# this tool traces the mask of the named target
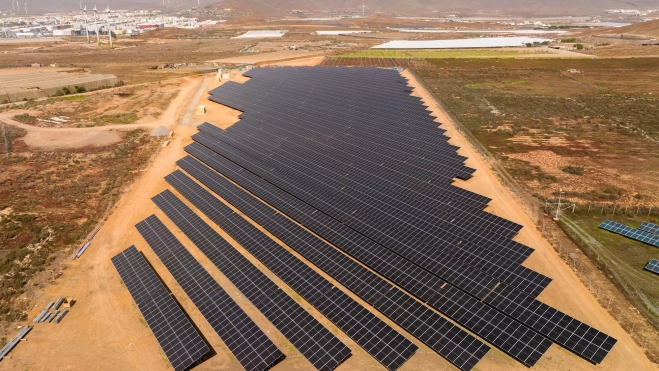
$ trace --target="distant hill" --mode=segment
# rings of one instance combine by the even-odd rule
[[[635,35],[648,36],[652,37],[659,38],[659,20],[655,20],[647,22],[639,23],[624,27],[612,29],[601,33],[616,34],[628,34]]]
[[[657,0],[488,0],[468,0],[456,1],[434,0],[219,0],[201,0],[202,5],[217,3],[223,8],[230,8],[242,13],[249,13],[262,16],[275,15],[282,15],[293,9],[314,12],[340,9],[351,10],[359,10],[364,4],[369,12],[374,10],[388,13],[411,14],[433,14],[433,11],[442,12],[456,12],[471,14],[499,12],[507,14],[532,15],[575,15],[598,14],[607,9],[616,8],[628,8],[645,9],[657,7]],[[111,9],[180,9],[196,5],[198,0],[170,0],[164,7],[161,0],[98,0],[98,8],[105,8],[105,4],[109,2]],[[28,0],[29,13],[77,10],[81,0]],[[6,10],[11,4],[3,1],[0,10]],[[83,0],[82,4],[87,3],[88,8],[93,7],[94,1]],[[23,9],[24,0],[19,0]]]
[[[105,9],[107,3],[111,9],[126,9],[130,10],[137,9],[149,10],[164,9],[179,9],[192,7],[197,5],[197,0],[169,0],[169,3],[164,5],[162,0],[100,0],[96,1],[86,0],[82,0],[83,7],[86,3],[89,10],[96,4],[99,9]],[[64,12],[74,11],[79,9],[80,0],[27,0],[29,14],[52,12]],[[0,7],[0,11],[11,10],[11,1],[3,1]],[[217,3],[217,0],[201,0],[202,5]],[[25,0],[19,0],[21,14],[23,12]]]
[[[224,0],[219,2],[222,7],[246,13],[261,15],[279,15],[284,14],[291,10],[299,10],[313,12],[341,9],[360,10],[363,4],[368,11],[379,11],[388,13],[411,14],[433,14],[433,12],[456,12],[471,14],[500,12],[506,14],[516,14],[529,16],[556,15],[593,15],[602,13],[605,9],[628,8],[645,9],[658,7],[656,0],[635,0],[631,1],[617,0],[468,0],[456,1],[434,0]]]

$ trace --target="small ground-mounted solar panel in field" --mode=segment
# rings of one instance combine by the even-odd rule
[[[641,225],[640,225],[638,229],[643,231],[657,235],[659,235],[659,225],[645,221],[643,221]]]
[[[644,269],[659,275],[659,260],[657,259],[652,259],[644,268]]]
[[[224,290],[156,216],[153,215],[136,225],[137,229],[182,288],[246,371],[260,371],[267,370],[282,359],[284,355],[236,302]]]
[[[131,246],[111,259],[121,278],[152,331],[174,370],[179,371],[187,370],[191,366],[195,364],[210,351],[209,347],[178,304],[174,300],[162,282],[143,256],[135,247]]]
[[[659,247],[659,236],[634,228],[609,220],[606,220],[598,227],[612,232],[656,247]]]

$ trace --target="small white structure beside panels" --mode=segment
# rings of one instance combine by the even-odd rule
[[[396,40],[372,47],[372,49],[447,49],[470,48],[489,48],[512,47],[521,47],[528,43],[550,41],[551,39],[527,37],[493,37],[491,38],[453,39],[447,40]]]
[[[232,38],[233,39],[261,38],[278,38],[284,36],[289,30],[250,30],[243,34]]]
[[[315,32],[319,35],[342,35],[346,34],[365,33],[370,33],[374,31],[362,30],[346,30],[340,31],[332,30],[330,31],[317,31]]]

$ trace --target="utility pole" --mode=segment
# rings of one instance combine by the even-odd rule
[[[113,49],[113,44],[111,32],[110,21],[110,16],[109,18],[110,13],[109,4],[107,4],[106,11],[106,19],[108,27],[108,32],[110,45],[110,49]]]
[[[365,13],[365,5],[363,5],[362,8],[362,17],[364,17]]]
[[[95,26],[97,42],[97,46],[101,46],[98,24],[98,13],[96,5],[95,5],[93,10],[94,14]]]
[[[86,4],[83,9],[85,20],[85,28],[87,40],[88,44],[92,43],[91,42],[89,34],[88,25],[88,19],[87,15]]]

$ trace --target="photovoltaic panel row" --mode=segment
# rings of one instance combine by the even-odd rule
[[[419,269],[413,274],[420,279],[414,282],[397,271],[398,267],[415,272],[406,266],[393,254],[377,253],[385,261],[378,261],[361,249],[369,247],[368,241],[353,233],[343,225],[329,218],[323,218],[323,214],[286,194],[256,176],[249,180],[249,173],[240,171],[240,175],[230,178],[276,208],[320,235],[354,257],[444,313],[452,317],[459,323],[470,323],[469,315],[477,314],[483,318],[506,315],[519,321],[583,357],[599,363],[615,343],[614,339],[539,301],[503,284],[486,291],[480,290],[481,296],[477,296],[478,291],[466,290],[480,300],[485,299],[487,303],[503,314],[490,314],[491,310],[477,308],[482,304],[447,286],[437,290],[437,286],[427,287],[420,282],[437,283],[437,277]],[[180,166],[247,214],[252,215],[245,210],[248,206],[237,206],[240,200],[232,197],[232,185],[217,174],[213,175],[207,172],[201,164],[187,157],[177,162]],[[459,311],[446,305],[453,300],[466,303],[470,306],[475,305],[472,310]],[[263,214],[262,218],[252,217],[267,229],[273,218]],[[472,277],[472,281],[459,281],[460,287],[476,287],[478,277]],[[508,297],[514,296],[515,300],[499,300],[503,293]],[[501,338],[495,330],[479,328],[481,332],[491,332]],[[214,162],[208,158],[204,158],[211,166]],[[470,327],[475,333],[480,334],[474,327]],[[504,331],[514,331],[508,328]],[[275,231],[270,232],[279,236]]]
[[[228,146],[218,145],[214,139],[198,132],[192,138],[221,155],[224,161],[230,160],[274,184],[371,238],[387,248],[395,249],[402,254],[424,255],[428,257],[436,257],[432,264],[451,265],[455,271],[467,271],[474,268],[526,291],[536,297],[551,280],[547,277],[509,260],[493,251],[480,247],[480,253],[475,245],[464,242],[462,236],[444,236],[440,229],[431,234],[433,227],[421,228],[409,224],[408,219],[393,211],[388,212],[376,209],[380,204],[376,199],[369,201],[356,196],[345,196],[352,189],[329,189],[317,182],[311,182],[280,171]],[[194,144],[186,148],[189,153],[192,149],[204,151]]]
[[[659,247],[659,236],[615,222],[608,220],[606,220],[598,227],[614,233],[622,235],[629,238],[637,240],[656,247]]]
[[[493,293],[486,298],[485,302],[518,319],[530,327],[568,349],[594,363],[601,363],[616,343],[616,339],[577,320],[572,317],[505,285],[501,285],[495,289]]]
[[[307,233],[299,226],[235,186],[217,174],[204,171],[203,166],[190,158],[186,158],[177,163],[207,186],[222,196],[240,210],[333,277],[342,277],[349,282],[359,282],[350,276],[358,274],[367,275],[368,271],[318,238]],[[529,366],[535,364],[551,344],[548,340],[465,294],[465,305],[445,307],[443,313],[470,328],[479,328],[478,334],[498,347]],[[425,272],[391,255],[386,256],[364,250],[358,251],[354,248],[348,251],[356,258],[383,274],[404,289],[424,294],[426,300],[440,294],[439,302],[450,286]],[[352,287],[347,283],[349,288],[387,315],[387,309],[391,308],[393,298],[388,298],[384,287],[374,293],[370,287]],[[482,319],[476,316],[467,321],[460,316],[467,315],[477,310],[476,314],[489,316]],[[367,282],[377,282],[382,280],[371,274],[369,278],[361,279]],[[408,298],[413,302],[411,298],[401,293],[396,299]],[[197,185],[196,193],[206,192]],[[192,181],[187,180],[188,188],[193,189]],[[412,327],[409,331],[414,334],[416,329]],[[197,206],[200,210],[204,211],[202,204]],[[417,307],[427,310],[417,302]],[[425,333],[426,328],[418,328]],[[405,328],[405,321],[400,325]]]
[[[264,219],[259,217],[259,222],[268,221],[262,225],[317,266],[346,286],[352,291],[374,306],[448,360],[465,370],[470,369],[485,355],[489,348],[471,336],[390,285],[385,281],[326,244],[317,245],[322,242],[288,219],[268,208],[271,214]],[[264,250],[276,250],[278,245],[264,235],[245,220],[181,172],[177,171],[165,178],[171,184],[198,208],[231,234],[238,240],[246,240],[257,237],[262,242]],[[266,206],[252,197],[246,194],[245,201]],[[407,271],[411,278],[415,272]],[[242,224],[240,230],[235,227]]]
[[[659,235],[659,225],[644,221],[639,227],[638,229],[642,231],[643,231],[657,235]]]
[[[463,290],[447,285],[442,295],[449,301],[438,301],[437,294],[430,299],[436,307],[468,299],[467,292],[479,299],[484,297],[475,281],[459,271],[458,265],[450,260],[453,276],[436,270],[437,262],[425,257],[430,253],[446,253],[506,282],[512,282],[501,273],[512,273],[527,280],[523,285],[514,284],[517,288],[528,292],[530,287],[536,286],[530,294],[537,295],[549,279],[519,265],[526,256],[516,255],[514,241],[498,246],[497,237],[481,221],[475,220],[468,225],[477,234],[483,231],[488,234],[484,241],[460,233],[447,224],[433,230],[443,214],[427,214],[417,201],[404,198],[411,195],[401,182],[383,188],[387,178],[401,178],[397,173],[386,172],[403,168],[390,165],[389,156],[383,155],[381,168],[371,171],[373,164],[362,161],[361,157],[379,160],[376,154],[354,149],[357,141],[330,129],[334,126],[348,125],[358,127],[365,133],[383,139],[379,134],[393,131],[410,137],[401,138],[400,157],[416,144],[408,138],[419,138],[401,129],[413,128],[431,140],[419,140],[446,156],[456,149],[446,145],[445,138],[438,138],[436,124],[419,127],[431,121],[418,100],[410,97],[386,75],[369,69],[318,69],[308,68],[261,71],[256,78],[243,85],[230,100],[239,97],[245,113],[241,115],[242,121],[225,131],[214,130],[208,124],[199,128],[217,138],[204,137],[203,133],[195,135],[195,140],[313,206],[312,213],[329,213],[332,217],[369,237],[374,241]],[[510,287],[518,304],[515,314],[521,321],[538,328],[548,323],[555,327],[551,332],[544,328],[545,335],[565,344],[578,354],[596,362],[598,353],[607,352],[607,336]],[[547,309],[564,320],[555,325],[526,308]],[[478,203],[449,191],[457,205],[466,209]],[[507,308],[502,301],[491,301],[491,305],[503,314]],[[412,164],[430,170],[446,171],[447,166],[435,168],[422,162]],[[456,189],[448,183],[435,183],[435,191]],[[569,327],[590,332],[585,338],[574,335]],[[465,320],[476,312],[462,310],[458,314]],[[455,240],[432,237],[452,234],[460,238]],[[586,349],[590,342],[595,343],[596,351]],[[509,286],[499,284],[499,291]],[[486,247],[486,252],[479,251],[478,247]],[[459,222],[458,217],[448,223]],[[216,100],[223,103],[224,96]],[[431,248],[440,245],[440,250]]]
[[[200,311],[241,365],[248,371],[255,371],[266,370],[282,359],[284,355],[263,332],[247,315],[163,224],[156,216],[153,215],[136,225],[137,229],[191,300]]]
[[[367,154],[357,155],[344,159],[343,153],[336,153],[323,147],[327,141],[309,141],[305,144],[303,139],[286,138],[286,146],[275,136],[261,130],[262,137],[254,135],[243,137],[236,137],[235,132],[231,135],[224,135],[210,124],[203,124],[199,128],[202,132],[210,134],[234,148],[255,158],[266,158],[265,166],[275,168],[282,173],[303,180],[319,189],[331,192],[336,189],[341,189],[341,196],[359,208],[359,213],[369,212],[357,204],[361,201],[366,205],[373,205],[373,199],[387,206],[384,208],[373,207],[373,213],[384,213],[385,217],[393,215],[398,216],[389,222],[399,224],[402,217],[411,230],[415,227],[423,231],[429,231],[441,229],[447,238],[459,237],[464,244],[463,249],[470,249],[473,245],[490,244],[494,252],[508,259],[514,264],[520,264],[532,253],[532,249],[508,238],[498,236],[487,229],[473,229],[472,219],[459,219],[452,213],[446,214],[432,204],[432,200],[425,200],[406,194],[402,194],[383,186],[391,179],[401,178],[395,173],[383,172],[381,164],[388,162],[383,158],[358,167],[359,158],[368,158]],[[202,135],[194,136],[208,145],[212,140]],[[281,132],[283,125],[277,125],[272,131]],[[410,169],[411,164],[406,161],[402,166]],[[431,239],[428,243],[440,244]],[[246,127],[243,122],[236,127]],[[385,220],[380,216],[379,221]],[[461,188],[450,186],[455,189]]]
[[[386,197],[393,207],[401,208],[404,212],[409,210],[417,212],[421,217],[438,226],[450,224],[452,228],[474,239],[487,239],[493,244],[519,252],[519,260],[523,261],[534,250],[498,234],[498,227],[485,218],[477,218],[481,215],[466,214],[462,211],[451,208],[449,213],[441,207],[446,204],[439,202],[420,193],[399,191],[388,187],[379,187],[400,178],[401,170],[414,170],[413,163],[406,159],[397,167],[389,171],[383,170],[384,165],[389,162],[386,158],[369,156],[370,143],[361,144],[355,148],[365,148],[362,154],[354,148],[340,148],[336,150],[330,147],[330,139],[320,138],[296,137],[296,133],[303,133],[303,126],[286,133],[285,124],[272,119],[270,125],[276,125],[276,130],[265,131],[261,127],[258,134],[241,132],[236,135],[237,130],[248,130],[248,122],[241,122],[231,135],[225,135],[223,130],[207,123],[200,125],[200,130],[246,153],[250,153],[256,144],[260,150],[282,151],[286,148],[286,155],[282,158],[303,167],[312,169],[322,163],[321,170],[334,169],[335,173],[328,177],[330,181],[345,187],[350,186],[347,179],[359,186],[364,186],[361,192],[370,197]],[[469,228],[474,219],[481,219],[488,228],[477,233]],[[443,172],[434,169],[427,174],[427,179],[418,179],[425,183],[431,181]],[[448,174],[446,180],[452,181],[454,176]],[[449,190],[459,188],[451,186]],[[258,150],[253,155],[258,156]],[[347,174],[348,169],[354,169]],[[481,212],[482,216],[488,214]],[[283,139],[279,137],[285,134]],[[393,150],[387,146],[389,151]]]
[[[659,260],[657,259],[652,259],[644,268],[644,269],[654,273],[657,274],[659,274]]]
[[[318,370],[332,370],[350,356],[351,351],[305,310],[216,232],[171,192],[167,190],[152,199],[158,206],[177,226],[264,315],[314,366]]]
[[[198,331],[190,321],[180,306],[174,300],[155,272],[134,245],[114,256],[111,260],[126,287],[136,303],[146,322],[153,333],[174,370],[179,371],[186,370],[198,362],[211,351]]]
[[[468,286],[466,290],[479,292],[484,294],[492,290],[497,282],[491,278],[506,278],[506,281],[515,283],[517,287],[521,287],[537,295],[546,284],[542,276],[525,267],[519,266],[511,271],[499,267],[489,262],[484,268],[491,276],[486,275],[477,271],[463,261],[452,259],[452,255],[460,255],[461,251],[455,245],[447,246],[444,253],[438,249],[431,246],[424,248],[407,240],[409,237],[405,235],[400,235],[386,247],[415,263],[429,265],[428,269],[443,278],[456,284],[463,283]],[[225,174],[229,171],[236,172],[236,164],[198,144],[194,143],[186,148],[186,151],[203,160],[216,170]],[[295,184],[299,192],[294,192],[294,196],[302,195],[305,201],[310,200],[315,201],[312,206],[324,212],[324,208],[318,208],[319,203],[324,207],[333,208],[335,199],[321,198],[322,194],[304,189]],[[369,218],[361,219],[346,212],[341,212],[339,216],[345,216],[366,229],[370,227],[364,224],[368,221],[378,222]],[[219,146],[207,141],[207,145],[219,150]],[[267,172],[258,172],[259,176],[268,176]],[[344,224],[345,219],[335,218]],[[382,245],[378,245],[382,250]],[[327,213],[332,216],[336,215]],[[208,162],[212,161],[212,165]]]
[[[256,107],[250,107],[250,110],[246,114],[242,115],[243,121],[241,121],[240,125],[235,125],[227,130],[229,132],[234,129],[242,127],[250,122],[250,118],[253,116],[253,112],[259,110],[264,103],[263,94],[259,93],[258,98],[260,98],[254,101],[257,102]],[[335,122],[330,122],[328,125],[329,128],[335,128],[336,131],[336,127],[341,126],[342,122],[339,120]],[[309,117],[313,117],[314,121],[315,126],[317,121],[323,119],[323,114],[314,114]],[[318,105],[314,104],[312,109],[321,109],[323,105],[321,104]],[[368,131],[369,137],[374,135],[378,135],[379,132]],[[300,99],[294,99],[293,102],[297,107],[300,103]],[[395,125],[394,127],[387,127],[387,131],[380,130],[380,132],[384,132],[388,133],[391,129],[395,129]],[[392,104],[392,100],[387,100],[385,105],[389,106]],[[244,84],[243,83],[243,88],[252,83],[252,81],[250,81]],[[288,119],[288,113],[291,111],[287,111],[287,115],[279,115],[286,117],[286,122]],[[354,115],[355,117],[359,117],[360,121],[363,117],[359,115]],[[268,86],[263,87],[259,85],[259,91],[262,88],[268,88]],[[433,125],[433,130],[438,131],[436,128],[436,124]],[[279,96],[273,97],[279,99],[284,99]],[[458,157],[454,152],[452,156]],[[299,82],[297,80],[293,83],[297,84]],[[323,90],[325,90],[325,84],[323,84]],[[344,95],[349,92],[340,93]],[[242,101],[247,101],[243,98],[241,98]],[[336,97],[332,97],[333,101]],[[428,116],[426,112],[424,116]],[[277,71],[278,74],[282,71]],[[276,86],[276,83],[271,85]],[[509,222],[507,222],[513,224],[515,223]],[[277,124],[280,125],[279,121]],[[286,85],[286,90],[288,87]],[[296,114],[298,112],[293,112]],[[279,103],[279,101],[276,102]],[[336,110],[333,111],[336,112]]]
[[[416,346],[340,290],[292,254],[265,235],[244,219],[236,214],[225,216],[219,215],[215,209],[210,210],[200,208],[208,201],[208,197],[204,198],[202,193],[183,193],[189,184],[179,183],[180,178],[171,175],[165,178],[171,184],[189,200],[261,262],[363,348],[377,360],[390,370],[396,370],[410,358],[417,350]],[[232,211],[225,205],[221,203],[215,206]],[[192,185],[199,187],[196,183]]]
[[[264,86],[256,86],[250,81],[242,85],[241,90],[258,90],[259,97],[257,106],[249,107],[249,115],[242,115],[243,122],[240,124],[246,124],[256,111],[256,113],[267,111],[273,113],[278,111],[287,110],[285,104],[288,103],[295,111],[287,111],[292,115],[301,116],[300,119],[308,118],[314,120],[315,127],[322,124],[325,117],[329,115],[332,106],[329,103],[338,106],[344,107],[335,95],[329,98],[328,104],[322,104],[321,99],[317,93],[327,92],[325,88],[321,91],[316,91],[313,100],[319,103],[313,105],[314,112],[308,112],[308,106],[307,111],[301,112],[306,108],[299,105],[299,97],[291,94],[294,87],[286,87],[284,91],[280,94],[269,96],[262,90],[275,85],[271,84]],[[332,112],[333,117],[337,119],[334,123],[328,122],[324,129],[334,130],[338,130],[343,122],[349,122],[358,116],[360,121],[354,122],[354,125],[363,124],[365,120],[374,119],[379,125],[381,120],[391,120],[390,115],[385,113],[382,117],[377,117],[381,113],[382,109],[377,109],[372,112],[363,112],[367,108],[372,108],[373,104],[363,104],[350,110],[344,110],[346,115],[351,115],[344,120],[336,115],[340,115],[344,112]],[[433,145],[428,148],[429,153],[423,157],[432,156],[441,150],[437,145],[439,140],[445,144],[448,138],[436,135],[432,136],[426,135],[420,138],[414,140],[433,140]],[[400,142],[419,134],[418,127],[414,127],[414,131],[407,131],[403,137],[399,136],[396,141],[389,143],[395,149],[405,150],[405,148]],[[392,130],[382,131],[368,132],[363,139],[367,140],[371,139],[375,136],[391,135],[391,133],[401,127],[400,125],[390,125]],[[455,152],[456,147],[450,146],[451,156],[448,161],[461,158]],[[447,162],[447,158],[445,157],[438,161],[437,160],[436,165],[440,166]],[[348,98],[350,105],[355,106],[355,98]],[[276,104],[281,104],[285,106],[276,107],[269,99],[274,99]],[[432,123],[433,119],[426,113],[424,117]],[[487,203],[488,199],[474,195],[474,197],[483,199],[485,201],[481,206]],[[370,147],[375,148],[374,146],[381,145],[375,140]],[[248,103],[249,101],[239,97],[240,101]],[[293,120],[287,114],[286,121]],[[433,131],[438,131],[436,122]],[[227,99],[226,95],[222,94],[222,99]],[[285,98],[289,98],[288,102],[284,102]],[[326,114],[323,114],[323,109],[327,110]],[[274,106],[269,109],[266,105]],[[392,99],[387,101],[392,104]],[[350,112],[354,110],[358,110],[358,112]],[[382,150],[387,151],[386,146]],[[456,193],[460,190],[454,190]],[[400,118],[399,114],[396,119]],[[232,127],[227,130],[231,131]],[[472,169],[469,173],[473,173]]]

